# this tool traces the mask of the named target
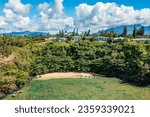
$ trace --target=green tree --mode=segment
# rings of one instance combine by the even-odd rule
[[[127,28],[128,27],[124,26],[122,34],[122,36],[126,36],[127,34]]]
[[[78,31],[78,27],[76,31],[76,36],[80,35],[79,34]]]
[[[135,39],[136,36],[136,31],[137,33],[135,25],[133,31],[132,35]]]
[[[143,36],[145,32],[145,30],[143,26],[141,26],[140,31],[141,36]]]
[[[75,36],[76,32],[75,31],[75,27],[72,33],[72,36]]]
[[[89,29],[86,35],[87,36],[89,36],[91,31],[90,29]]]

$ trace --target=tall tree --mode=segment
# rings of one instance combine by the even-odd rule
[[[90,28],[87,33],[87,36],[91,35],[90,34]]]
[[[133,31],[132,35],[135,39],[136,36],[136,29],[135,25]]]
[[[143,36],[144,34],[144,27],[142,26],[136,31],[136,35]]]
[[[72,36],[75,36],[75,27],[72,34]]]
[[[78,27],[76,31],[76,36],[80,35],[78,33]]]
[[[141,28],[141,36],[143,36],[145,32],[145,30],[143,26]]]
[[[127,28],[128,27],[124,26],[122,34],[122,36],[126,36],[127,34]]]

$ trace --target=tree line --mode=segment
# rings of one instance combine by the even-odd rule
[[[146,85],[150,83],[150,52],[149,54],[150,48],[150,44],[137,43],[133,42],[110,43],[91,42],[86,40],[84,41],[80,41],[72,43],[68,43],[56,42],[47,43],[41,50],[34,53],[36,57],[35,61],[33,62],[31,66],[32,66],[31,75],[37,75],[52,72],[65,72],[69,71],[86,72],[92,72],[105,75],[108,76],[115,76],[125,81],[135,83],[142,85]]]
[[[99,31],[98,33],[99,36],[103,36],[111,38],[114,38],[120,36],[118,37],[122,36],[120,37],[126,37],[135,38],[141,36],[142,38],[145,34],[145,31],[144,26],[142,26],[138,28],[137,29],[135,25],[133,28],[132,34],[128,34],[128,31],[127,26],[124,26],[121,34],[116,33],[112,28],[112,31],[108,32],[109,31]],[[64,37],[62,38],[66,37],[70,39],[71,41],[71,37],[74,36],[80,36],[78,35],[82,36],[83,37],[83,41],[86,37],[90,36],[94,36],[93,37],[97,35],[97,34],[92,34],[90,29],[87,31],[83,32],[80,34],[79,34],[78,29],[74,29],[73,32],[69,32],[69,34],[67,31],[61,30],[58,32],[59,33],[55,35],[59,37]]]

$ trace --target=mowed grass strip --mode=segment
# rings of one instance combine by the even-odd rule
[[[102,77],[104,78],[96,78],[92,79],[78,78],[75,79],[71,78],[59,79],[39,80],[34,80],[29,84],[24,87],[21,92],[23,93],[21,93],[13,94],[6,97],[5,99],[12,100],[150,100],[150,87],[138,87],[125,83],[123,83],[119,80],[115,78],[108,78]]]

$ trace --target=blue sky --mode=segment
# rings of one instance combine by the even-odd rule
[[[74,28],[79,28],[82,30],[93,29],[97,28],[97,30],[102,30],[100,29],[108,28],[121,25],[139,24],[146,25],[150,25],[150,21],[147,19],[150,19],[150,7],[149,0],[0,0],[0,31],[18,31],[25,30],[42,31],[46,31],[64,29],[68,30]],[[111,19],[112,21],[109,20]]]
[[[75,6],[77,6],[82,3],[86,3],[90,5],[92,5],[96,3],[96,2],[100,2],[100,1],[105,3],[110,2],[114,2],[118,4],[118,5],[122,5],[123,4],[127,6],[132,6],[136,9],[149,8],[150,8],[150,1],[148,0],[64,0],[63,4],[64,4],[65,9],[64,9],[66,14],[70,15],[74,15],[76,13],[74,12]],[[21,0],[23,4],[24,3],[29,3],[33,5],[32,8],[33,9],[31,13],[32,15],[34,12],[38,12],[35,10],[37,10],[36,8],[40,2],[41,3],[46,2],[51,3],[54,1],[52,0]],[[2,10],[4,6],[4,4],[8,2],[8,0],[0,0],[0,13],[2,13]]]

